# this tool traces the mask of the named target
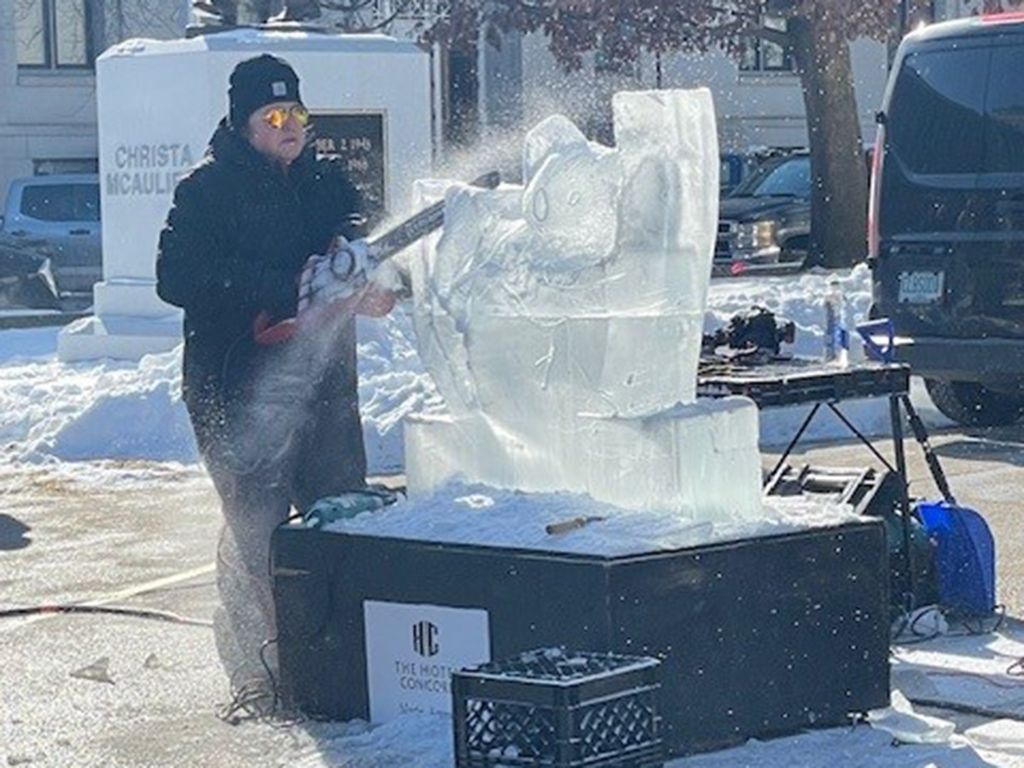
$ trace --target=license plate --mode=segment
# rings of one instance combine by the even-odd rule
[[[904,272],[899,275],[898,301],[902,303],[921,304],[933,303],[942,297],[944,284],[944,271],[924,271]]]

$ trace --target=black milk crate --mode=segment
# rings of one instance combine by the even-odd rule
[[[551,648],[525,652],[510,658],[452,673],[452,684],[456,768],[481,768],[493,766],[549,766],[556,768],[623,766],[662,766],[663,753],[658,706],[660,661],[652,658]]]

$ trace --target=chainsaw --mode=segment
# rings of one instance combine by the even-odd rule
[[[439,229],[444,223],[444,201],[440,200],[406,219],[392,228],[375,237],[368,239],[366,244],[369,256],[379,264],[393,257],[417,241]],[[269,313],[263,311],[254,320],[253,331],[254,337],[257,343],[264,346],[276,344],[291,338],[298,328],[298,319],[293,317],[271,324]],[[470,181],[471,186],[487,189],[495,189],[500,182],[500,174],[495,170]]]

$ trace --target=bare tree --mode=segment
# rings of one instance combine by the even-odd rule
[[[92,22],[97,31],[97,37],[101,42],[103,47],[134,37],[143,37],[168,39],[180,37],[187,21],[187,14],[181,3],[170,3],[159,0],[103,0],[91,4]]]
[[[897,20],[897,3],[856,0],[450,0],[448,13],[427,31],[429,38],[443,41],[474,40],[481,23],[494,24],[501,30],[539,31],[548,37],[552,54],[568,71],[581,67],[583,55],[601,49],[603,55],[631,63],[645,50],[659,56],[675,52],[701,52],[718,47],[738,56],[751,38],[774,42],[792,55],[800,80],[807,119],[812,169],[812,225],[810,254],[829,266],[848,265],[863,257],[865,248],[867,182],[861,135],[856,107],[849,41],[862,36],[884,39],[893,33]],[[768,16],[784,20],[782,29],[765,24]]]

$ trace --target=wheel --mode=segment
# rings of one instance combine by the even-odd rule
[[[779,258],[779,263],[793,263],[795,262],[800,264],[801,269],[811,266],[808,252],[805,244],[788,244],[782,248]]]
[[[797,236],[790,239],[783,244],[779,259],[780,263],[799,263],[799,270],[804,270],[824,266],[822,254],[812,254],[809,249],[810,244],[808,236]]]
[[[1012,424],[1019,420],[1024,411],[1024,398],[990,390],[980,383],[949,381],[925,378],[926,388],[935,405],[944,415],[960,424],[967,426],[995,426]]]

